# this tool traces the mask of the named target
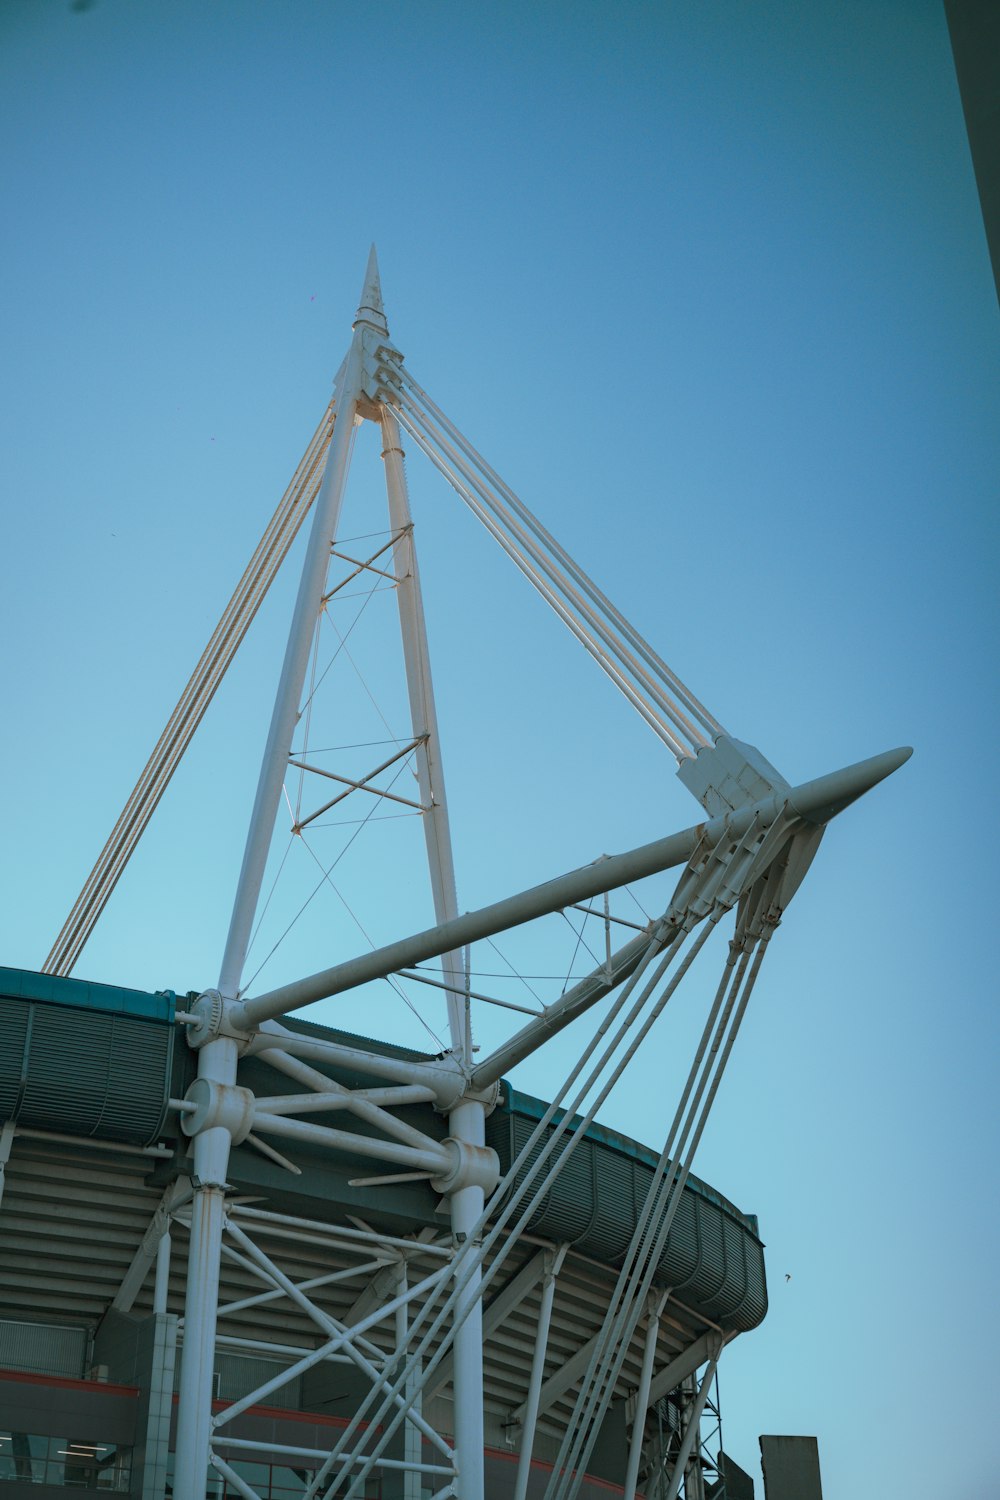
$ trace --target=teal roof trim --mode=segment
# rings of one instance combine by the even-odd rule
[[[621,1155],[654,1169],[659,1159],[658,1153],[636,1141],[595,1121],[588,1126],[585,1135],[587,1139],[598,1142]],[[695,1193],[722,1210],[759,1239],[759,1223],[757,1215],[744,1213],[710,1185],[691,1173],[687,1180],[686,1189]],[[539,1120],[549,1107],[544,1101],[515,1090],[505,1078],[502,1082],[504,1106],[511,1113]],[[565,1110],[555,1110],[552,1123],[557,1123],[565,1117]],[[575,1115],[572,1122],[574,1126],[579,1123],[581,1116]]]
[[[170,1024],[174,1022],[176,995],[171,991],[152,993],[0,966],[0,997],[11,998],[116,1014]]]

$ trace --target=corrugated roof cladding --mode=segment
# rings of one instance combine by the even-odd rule
[[[154,994],[0,968],[0,1120],[14,1118],[23,1126],[145,1145],[177,1130],[167,1111],[176,1034],[173,993]],[[767,1302],[763,1257],[756,1217],[744,1214],[701,1179],[689,1177],[655,1277],[706,1317],[740,1331],[756,1326],[766,1314]],[[653,1179],[658,1153],[596,1122],[590,1126],[536,1211],[530,1226],[536,1234],[562,1242],[611,1267],[621,1263]],[[487,1120],[487,1143],[497,1151],[504,1175],[524,1147],[548,1105],[503,1082],[503,1102]],[[304,1174],[296,1189],[308,1195],[319,1156],[303,1147]],[[355,1043],[357,1038],[293,1022],[294,1028]],[[178,1052],[179,1077],[193,1067],[194,1057],[182,1046]],[[426,1220],[433,1223],[437,1197],[426,1188]],[[396,1051],[371,1040],[370,1051]]]
[[[175,1036],[173,994],[157,995],[10,969],[0,969],[0,1120],[13,1119],[24,1127],[145,1145],[158,1138],[166,1116]]]
[[[767,1295],[763,1251],[754,1217],[743,1215],[706,1184],[689,1176],[656,1270],[655,1280],[703,1315],[727,1328],[745,1331],[758,1325],[767,1313]],[[611,1267],[622,1263],[653,1179],[658,1154],[613,1131],[592,1125],[545,1195],[528,1226],[533,1233],[560,1242],[569,1242],[577,1250]],[[508,1102],[487,1119],[486,1140],[498,1153],[503,1175],[523,1150],[546,1108],[543,1102],[505,1087]],[[539,1140],[514,1180],[520,1182],[543,1145]]]

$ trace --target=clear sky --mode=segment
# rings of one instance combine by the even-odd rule
[[[755,743],[795,782],[904,742],[916,747],[911,764],[837,822],[775,941],[696,1169],[761,1223],[772,1283],[769,1319],[728,1351],[720,1370],[726,1447],[758,1477],[759,1432],[818,1434],[827,1500],[983,1500],[997,1492],[996,1342],[996,518],[1000,456],[998,314],[942,8],[938,0],[353,5],[181,0],[5,0],[0,10],[3,368],[0,372],[5,833],[2,961],[39,966],[322,411],[348,338],[370,240],[378,241],[390,326],[414,373],[734,734]],[[698,819],[670,758],[415,454],[409,463],[452,807],[461,905],[467,908]],[[215,982],[289,607],[291,576],[276,587],[76,972],[86,978],[183,991]],[[426,898],[403,860],[405,821],[352,846],[336,875],[344,900],[376,942],[426,921]],[[310,971],[365,946],[342,901],[315,902],[264,970],[262,984]],[[666,1029],[604,1120],[658,1146],[675,1047]],[[376,435],[360,433],[348,519],[358,532],[382,529]],[[388,701],[395,690],[384,596],[356,628],[358,662]],[[364,1012],[331,1001],[318,1018],[372,1033],[427,1039],[410,1014],[366,998]],[[350,672],[326,702],[339,742],[375,738]],[[574,1035],[516,1075],[524,1089],[548,1094],[570,1064]]]

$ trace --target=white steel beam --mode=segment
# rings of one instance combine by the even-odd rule
[[[543,1414],[580,1379],[588,1368],[598,1341],[596,1333],[570,1357],[542,1386],[539,1395],[537,1410],[538,1415]],[[514,1425],[523,1426],[527,1412],[527,1400],[519,1405],[514,1413]]]
[[[170,1265],[171,1261],[172,1238],[168,1227],[161,1236],[156,1252],[153,1308],[154,1314],[166,1314],[168,1305]]]
[[[635,1398],[623,1500],[635,1500],[636,1487],[643,1445],[646,1412],[649,1405],[649,1394],[654,1364],[662,1310],[669,1293],[664,1293],[650,1301],[640,1380]]]
[[[179,1177],[167,1187],[155,1211],[111,1304],[118,1312],[129,1312],[152,1266],[157,1262],[158,1248],[163,1236],[169,1232],[170,1221],[174,1213],[192,1199],[193,1189],[189,1178]]]
[[[569,1246],[564,1244],[556,1252],[545,1251],[543,1288],[535,1334],[535,1342],[521,1434],[519,1463],[515,1483],[513,1500],[526,1500],[548,1343],[548,1339],[557,1277]]]
[[[2,1202],[6,1180],[6,1169],[9,1162],[16,1130],[16,1122],[12,1120],[7,1120],[0,1129],[0,1204]]]
[[[395,1317],[396,1351],[399,1358],[406,1361],[407,1379],[402,1394],[418,1417],[422,1415],[421,1380],[421,1360],[407,1356],[406,1348],[408,1328],[408,1305],[402,1302],[397,1309]],[[422,1445],[420,1432],[413,1422],[407,1422],[403,1430],[403,1461],[406,1466],[403,1481],[403,1500],[421,1500],[421,1484],[420,1469],[422,1457]],[[399,1292],[405,1293],[407,1285],[407,1267],[405,1261],[394,1268]]]
[[[382,406],[381,429],[390,524],[398,538],[394,550],[396,588],[413,737],[417,742],[416,759],[419,792],[436,921],[452,921],[458,914],[455,872],[425,619],[398,423],[390,408]],[[447,1004],[451,1045],[463,1062],[471,1062],[471,1042],[467,1003],[464,996],[464,966],[460,950],[442,955],[442,973],[449,986]]]
[[[531,1293],[545,1274],[546,1259],[551,1259],[552,1252],[547,1249],[541,1249],[532,1257],[484,1308],[482,1327],[484,1341],[490,1338],[514,1309],[522,1303]],[[454,1356],[449,1352],[439,1363],[434,1373],[428,1394],[433,1397],[452,1381],[454,1372]]]
[[[724,1341],[724,1336],[714,1330],[708,1330],[696,1341],[677,1355],[672,1361],[653,1376],[648,1393],[647,1406],[653,1405],[676,1389],[688,1376],[692,1374],[708,1359],[718,1354]]]
[[[688,1408],[685,1431],[665,1495],[663,1500],[676,1500],[687,1465],[698,1437],[700,1420],[716,1369],[721,1345],[709,1361],[704,1373],[696,1396]]]
[[[431,1290],[447,1273],[447,1268],[441,1268],[414,1285],[354,1327],[346,1328],[314,1304],[278,1266],[234,1224],[229,1223],[229,1232],[261,1269],[328,1337],[326,1343],[299,1361],[287,1371],[229,1406],[219,1416],[215,1425],[220,1426],[231,1421],[297,1372],[342,1349],[376,1387],[385,1384],[383,1376],[355,1345],[355,1341],[387,1313],[393,1314],[400,1302],[405,1303]],[[450,1451],[444,1439],[426,1422],[410,1412],[409,1418],[439,1451],[450,1457]],[[396,1405],[402,1405],[402,1398],[395,1397]]]
[[[255,1109],[268,1113],[296,1112],[324,1106],[322,1096],[332,1096],[346,1110],[401,1142],[419,1149],[438,1150],[439,1142],[390,1113],[383,1105],[349,1089],[280,1048],[269,1048],[260,1054],[264,1061],[311,1091],[310,1096],[289,1096],[272,1101],[260,1096],[256,1100]],[[414,1102],[414,1098],[434,1099],[436,1091],[426,1086],[400,1085],[398,1102]]]
[[[225,1210],[226,1177],[231,1147],[231,1132],[224,1126],[215,1126],[194,1137],[194,1194],[191,1214],[175,1459],[175,1490],[193,1500],[205,1500],[212,1421],[212,1402],[221,1247]],[[237,1043],[222,1037],[206,1045],[199,1054],[199,1076],[230,1086],[236,1078]]]
[[[775,796],[618,855],[558,876],[544,884],[261,995],[236,1002],[229,1015],[233,1026],[248,1030],[265,1021],[451,951],[671,867],[686,863],[700,843],[717,845],[724,840],[740,840],[756,821],[769,825],[788,806],[791,814],[815,825],[823,825],[906,762],[912,751],[901,747],[793,788],[787,796]]]
[[[362,331],[357,323],[336,393],[336,420],[314,515],[258,783],[218,984],[224,1009],[237,995],[289,756],[314,630],[316,625],[349,468],[362,372]],[[216,1125],[197,1134],[194,1145],[196,1189],[192,1216],[179,1401],[175,1485],[186,1500],[205,1500],[211,1426],[211,1405],[225,1185],[232,1135],[227,1125]],[[236,1081],[238,1049],[229,1036],[208,1041],[199,1051],[199,1077],[230,1090]]]
[[[316,501],[308,546],[262,763],[219,981],[220,993],[229,999],[237,994],[286,771],[314,632],[319,614],[331,550],[339,520],[351,455],[362,368],[361,334],[356,331],[347,356],[343,379],[337,391],[335,424],[323,479]]]
[[[484,1500],[485,1481],[484,1460],[483,1363],[482,1255],[480,1251],[456,1301],[453,1316],[454,1339],[453,1346],[454,1369],[453,1392],[454,1426],[461,1500]],[[485,1195],[482,1186],[470,1185],[452,1193],[449,1202],[452,1231],[457,1247],[479,1231],[485,1203]],[[449,1114],[449,1126],[452,1137],[480,1149],[485,1148],[485,1106],[476,1100],[464,1100]]]
[[[306,1075],[289,1067],[285,1059],[289,1055],[359,1072],[408,1086],[418,1084],[430,1088],[439,1109],[448,1109],[466,1089],[466,1077],[455,1059],[404,1059],[376,1053],[292,1031],[276,1021],[265,1021],[248,1046],[245,1052],[269,1060],[272,1054],[276,1057],[274,1066],[304,1082]],[[320,1090],[319,1078],[326,1076],[314,1072],[314,1081],[307,1086]],[[324,1087],[332,1081],[325,1079]]]

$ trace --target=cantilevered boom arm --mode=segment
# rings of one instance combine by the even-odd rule
[[[573,871],[531,889],[264,994],[237,1002],[228,1013],[233,1027],[246,1030],[304,1006],[425,961],[623,885],[686,862],[702,840],[739,839],[762,813],[769,823],[786,803],[773,798],[760,803]],[[901,747],[794,788],[787,799],[788,808],[807,823],[823,825],[903,764],[913,752]]]

